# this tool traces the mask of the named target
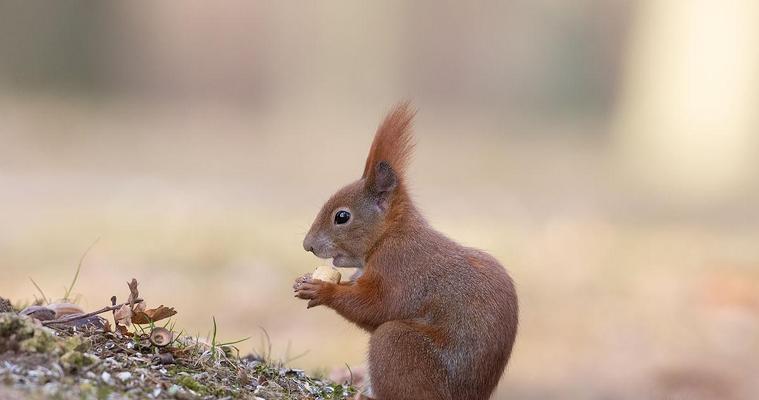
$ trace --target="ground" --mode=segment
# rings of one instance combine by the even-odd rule
[[[135,326],[124,334],[92,327],[76,327],[55,324],[55,329],[45,327],[37,320],[12,312],[0,313],[0,400],[35,398],[72,399],[329,399],[350,398],[355,391],[349,384],[338,384],[307,376],[302,370],[287,368],[265,357],[252,355],[241,357],[233,345],[219,344],[179,334],[168,346],[158,347],[149,340],[151,326]]]

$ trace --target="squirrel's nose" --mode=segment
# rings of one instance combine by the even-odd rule
[[[303,242],[303,247],[305,251],[314,253],[313,252],[313,246],[310,239],[310,236],[307,235]]]

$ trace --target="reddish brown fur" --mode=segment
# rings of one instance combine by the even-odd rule
[[[374,168],[378,162],[385,161],[389,163],[400,177],[403,177],[410,160],[414,145],[411,130],[411,126],[415,112],[410,107],[409,102],[404,102],[397,105],[386,117],[380,126],[370,148],[362,178],[366,178],[374,172]]]
[[[410,127],[413,114],[407,104],[401,104],[392,111],[379,128],[371,148],[362,178],[338,191],[323,207],[304,241],[304,248],[323,258],[335,258],[335,265],[359,267],[361,272],[350,282],[338,285],[302,277],[295,284],[296,296],[309,300],[309,306],[326,305],[370,333],[369,367],[374,399],[487,399],[494,390],[510,356],[517,329],[517,297],[511,278],[496,260],[482,251],[461,246],[430,227],[414,206],[403,183],[405,170],[412,150]],[[339,210],[349,210],[352,215],[349,223],[337,224],[334,219]]]

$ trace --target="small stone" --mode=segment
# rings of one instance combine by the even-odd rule
[[[58,395],[60,391],[60,384],[56,382],[48,382],[42,386],[42,393],[43,393],[48,397],[52,397]]]
[[[111,374],[107,372],[103,372],[101,375],[101,379],[104,383],[109,384],[109,385],[113,383],[113,380]]]
[[[131,379],[132,375],[130,372],[125,371],[117,374],[116,377],[123,382],[125,382]]]

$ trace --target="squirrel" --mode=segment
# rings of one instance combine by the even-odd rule
[[[369,389],[358,397],[382,400],[399,399],[473,400],[489,398],[497,385],[510,357],[518,326],[518,304],[514,282],[497,260],[485,252],[460,245],[432,228],[412,202],[406,183],[406,171],[413,147],[411,128],[415,110],[406,102],[395,106],[379,126],[370,149],[361,178],[337,191],[323,206],[303,242],[304,249],[323,259],[332,258],[334,267],[353,267],[358,269],[351,281],[338,284],[313,279],[307,274],[297,279],[294,285],[295,297],[308,300],[308,309],[323,304],[370,333],[368,360]]]

